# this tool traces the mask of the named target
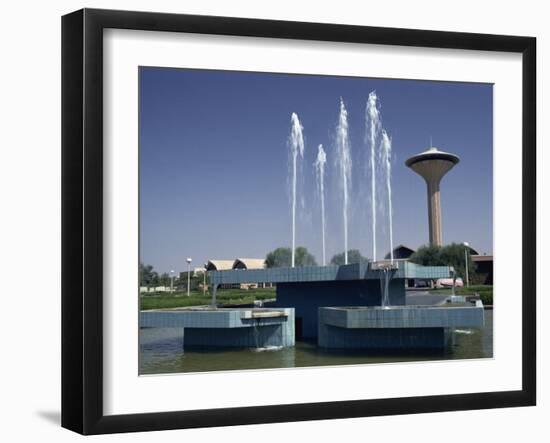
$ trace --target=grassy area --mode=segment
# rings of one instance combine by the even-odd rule
[[[211,295],[207,293],[205,297],[201,292],[195,291],[191,291],[189,298],[186,292],[182,292],[171,294],[162,293],[147,295],[141,295],[140,300],[140,308],[143,310],[194,306],[211,304]],[[256,300],[274,299],[276,295],[275,288],[260,288],[251,290],[232,289],[218,290],[216,296],[217,302],[221,304],[245,304],[252,303]]]
[[[471,295],[475,293],[478,293],[484,305],[493,305],[493,285],[475,285],[475,286],[455,288],[456,295]],[[452,291],[451,288],[445,289],[435,289],[430,292],[437,294],[446,294],[451,295]]]

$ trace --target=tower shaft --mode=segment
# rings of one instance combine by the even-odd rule
[[[427,189],[428,222],[429,230],[429,241],[431,245],[442,246],[442,225],[440,187],[441,178],[459,161],[458,156],[440,151],[432,147],[427,151],[412,157],[405,164],[425,179]]]
[[[428,218],[429,218],[429,240],[432,245],[440,246],[443,244],[442,239],[441,216],[440,184],[440,180],[434,180],[436,179],[427,181]]]

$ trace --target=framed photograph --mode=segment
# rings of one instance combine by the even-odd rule
[[[62,283],[62,426],[83,434],[93,434],[523,406],[536,404],[536,117],[536,38],[234,18],[84,9],[64,16],[62,22]]]

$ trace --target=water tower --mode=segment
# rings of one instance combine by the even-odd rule
[[[431,245],[442,246],[440,189],[440,183],[443,176],[459,162],[459,157],[453,154],[441,151],[434,147],[430,147],[428,150],[413,156],[406,161],[406,165],[418,174],[423,177],[427,185],[428,209],[429,231],[429,240]]]

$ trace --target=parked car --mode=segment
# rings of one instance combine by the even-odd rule
[[[435,288],[449,288],[453,286],[453,279],[451,278],[443,278],[436,280]],[[455,287],[463,287],[464,285],[463,281],[460,277],[455,280]]]

